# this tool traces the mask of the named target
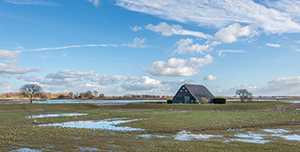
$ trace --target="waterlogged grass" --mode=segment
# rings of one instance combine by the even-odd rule
[[[80,151],[80,147],[90,147],[97,148],[102,151],[183,151],[211,151],[230,152],[243,151],[247,152],[272,151],[277,151],[294,152],[299,151],[300,147],[299,142],[289,142],[285,140],[278,140],[265,144],[256,144],[237,142],[224,143],[223,141],[178,141],[168,138],[144,139],[138,138],[138,135],[148,133],[159,134],[175,134],[183,130],[200,133],[225,134],[234,134],[231,132],[225,132],[229,128],[246,128],[252,130],[256,130],[260,128],[288,128],[299,132],[300,128],[300,112],[292,108],[288,103],[266,103],[231,104],[223,105],[171,105],[149,104],[136,104],[112,106],[80,105],[9,105],[0,105],[0,151],[8,151],[21,148],[26,148],[39,149],[45,151]],[[125,125],[128,126],[147,130],[141,133],[137,132],[126,132],[124,133],[98,130],[51,127],[39,127],[35,124],[53,123],[82,120],[101,120],[111,118],[141,119],[140,121],[132,122]],[[28,115],[41,114],[70,113],[69,112],[86,113],[89,115],[74,117],[43,118],[37,119],[26,119]]]

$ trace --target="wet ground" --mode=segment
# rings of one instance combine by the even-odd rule
[[[139,139],[154,139],[158,138],[163,139],[163,138],[176,140],[179,141],[200,141],[217,140],[221,140],[225,142],[241,142],[257,144],[264,144],[280,139],[280,140],[293,141],[300,142],[300,135],[292,132],[288,130],[280,128],[266,128],[268,129],[263,129],[255,131],[241,131],[237,129],[226,130],[234,135],[230,137],[225,137],[221,134],[206,134],[200,133],[196,134],[185,130],[181,131],[176,134],[141,134],[136,137]],[[125,126],[127,124],[133,122],[139,121],[139,119],[117,118],[110,118],[112,119],[97,120],[97,121],[93,120],[81,121],[73,121],[58,123],[40,124],[37,126],[44,127],[56,127],[69,128],[90,129],[111,131],[120,132],[133,132],[137,131],[142,132],[147,130],[140,128],[136,128]],[[61,117],[82,116],[87,115],[82,113],[64,113],[62,114],[47,114],[33,115],[28,117],[34,119],[38,118]]]

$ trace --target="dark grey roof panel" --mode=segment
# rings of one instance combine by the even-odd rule
[[[184,87],[187,88],[192,95],[199,100],[200,100],[201,97],[204,97],[211,98],[211,99],[215,97],[213,95],[205,86],[201,85],[185,84]]]

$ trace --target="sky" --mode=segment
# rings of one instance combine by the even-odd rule
[[[89,90],[96,90],[108,95],[144,94],[163,95],[173,95],[182,84],[189,83],[206,85],[216,96],[229,95],[234,95],[236,89],[247,89],[255,95],[300,95],[300,0],[137,0],[0,0],[0,92],[18,91],[23,84],[39,84],[46,92],[81,92]]]

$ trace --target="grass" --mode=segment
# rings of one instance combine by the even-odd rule
[[[93,147],[101,149],[103,151],[174,151],[208,151],[227,152],[246,151],[244,152],[277,151],[294,152],[299,151],[300,147],[299,143],[280,140],[267,144],[260,145],[237,142],[225,143],[221,141],[207,141],[181,142],[170,139],[153,139],[147,140],[135,138],[140,132],[121,133],[96,130],[82,129],[74,129],[47,127],[36,127],[32,122],[24,117],[33,114],[53,113],[76,112],[87,113],[90,115],[77,117],[50,118],[36,119],[35,123],[44,123],[59,122],[79,120],[99,120],[108,118],[123,117],[135,119],[141,119],[141,121],[134,122],[126,125],[134,127],[146,129],[146,133],[165,134],[175,134],[179,131],[184,130],[195,132],[205,132],[219,134],[229,134],[225,129],[232,128],[246,128],[249,130],[255,130],[261,128],[279,127],[280,128],[288,128],[298,131],[300,128],[300,113],[288,104],[284,103],[267,102],[265,103],[232,103],[225,105],[178,105],[156,104],[135,104],[112,106],[100,106],[84,104],[52,105],[32,105],[28,104],[18,105],[0,105],[0,151],[8,151],[19,148],[26,147],[38,149],[45,151],[79,151],[79,147]]]

